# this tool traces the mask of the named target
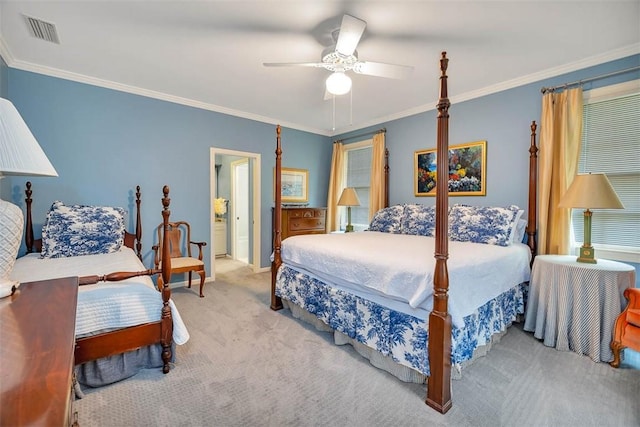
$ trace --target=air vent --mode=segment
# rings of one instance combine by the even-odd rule
[[[25,17],[30,34],[36,38],[55,43],[60,45],[60,43],[55,25],[51,23],[35,18],[23,15]]]

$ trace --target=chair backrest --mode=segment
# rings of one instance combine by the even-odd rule
[[[170,254],[171,258],[177,258],[186,256],[191,257],[191,247],[190,243],[191,239],[190,234],[190,226],[188,222],[182,221],[177,221],[175,222],[169,222],[168,225],[167,237],[169,240]],[[157,228],[159,246],[162,247],[163,238],[163,224],[160,224]]]

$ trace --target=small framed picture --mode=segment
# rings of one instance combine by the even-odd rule
[[[284,203],[304,203],[308,202],[308,169],[303,169],[287,168],[283,167],[281,173],[281,201]],[[275,178],[274,180],[274,186],[275,184]]]

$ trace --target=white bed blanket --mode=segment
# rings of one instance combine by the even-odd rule
[[[283,263],[301,270],[348,291],[366,295],[371,294],[381,296],[406,304],[413,309],[422,309],[430,312],[432,307],[435,238],[429,237],[366,231],[354,233],[292,236],[283,241],[281,253]],[[530,276],[530,251],[527,246],[519,243],[505,247],[493,245],[450,241],[447,265],[449,276],[449,310],[453,324],[459,327],[464,326],[463,317],[473,313],[477,308],[520,283],[528,281]]]
[[[76,336],[81,337],[103,330],[116,329],[157,321],[161,319],[162,295],[156,289],[153,282],[149,276],[141,276],[118,282],[101,282],[95,285],[80,286],[76,314]],[[11,279],[25,282],[73,276],[103,275],[120,271],[142,271],[147,269],[131,249],[124,246],[120,251],[108,254],[78,256],[65,258],[40,258],[40,254],[30,254],[17,259],[11,275]],[[170,300],[173,322],[173,341],[180,345],[188,342],[189,334],[174,303]]]

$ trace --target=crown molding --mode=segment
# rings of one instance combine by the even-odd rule
[[[333,137],[346,133],[434,110],[437,100],[387,116],[377,118],[360,124],[355,127],[342,128],[331,131],[313,128],[294,123],[286,122],[267,117],[203,102],[106,80],[22,61],[15,59],[3,39],[0,35],[0,54],[9,67],[45,75],[133,94],[206,110],[265,123],[272,124],[324,136]],[[539,81],[594,66],[640,53],[640,42],[598,55],[593,56],[577,61],[513,79],[455,96],[449,98],[452,104],[459,103]]]

